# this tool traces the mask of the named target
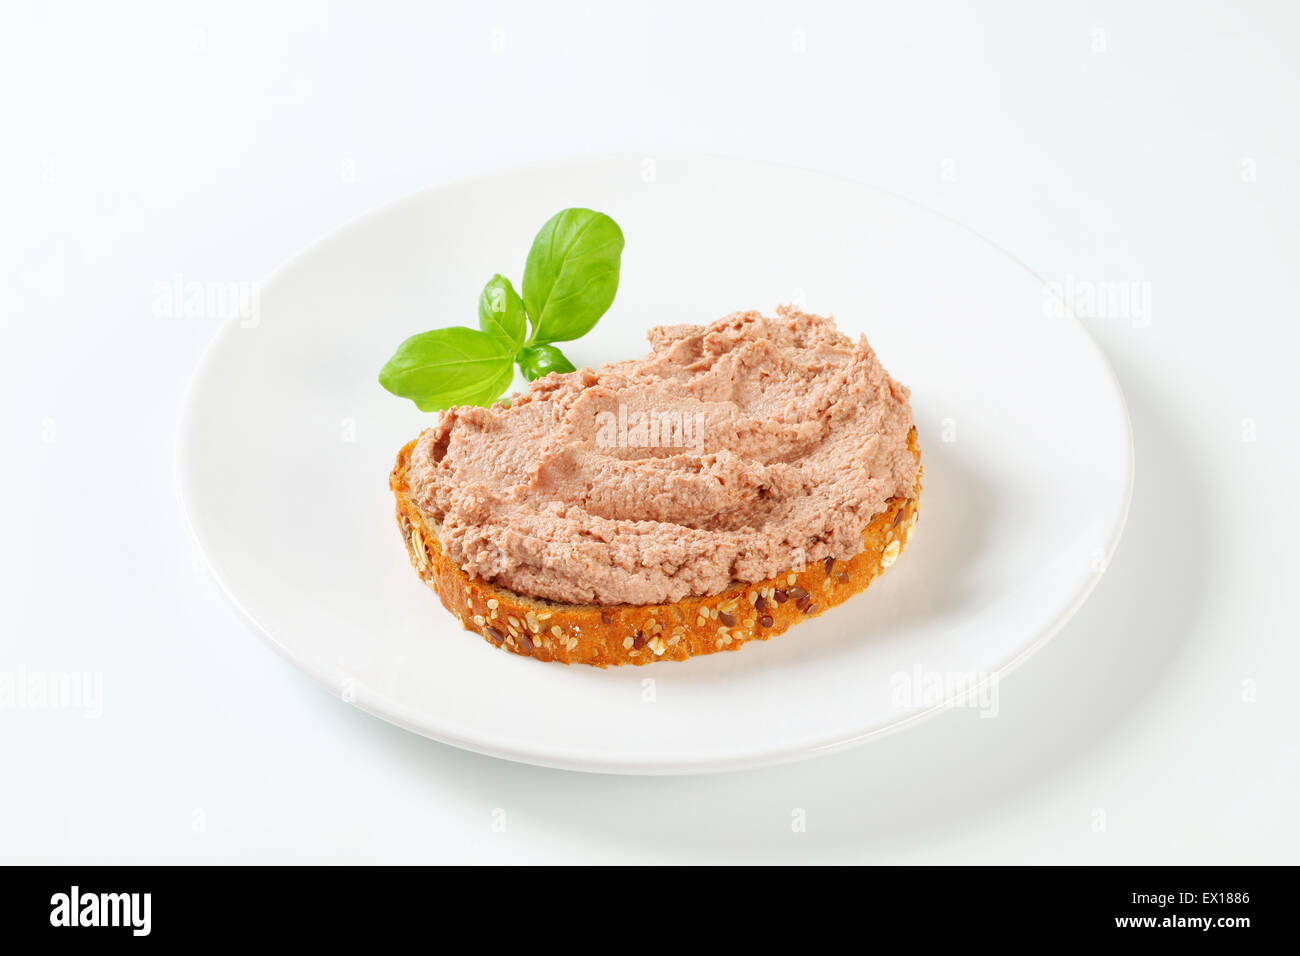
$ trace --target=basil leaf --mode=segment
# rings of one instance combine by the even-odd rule
[[[423,411],[437,411],[456,405],[488,405],[501,395],[513,378],[513,354],[508,342],[479,330],[462,327],[453,327],[425,332],[406,339],[381,371],[378,382],[392,394],[411,399]]]
[[[485,286],[479,300],[478,311],[480,328],[487,333],[504,339],[511,345],[512,351],[516,351],[523,345],[527,332],[524,303],[506,277],[496,274]]]
[[[524,347],[517,359],[520,369],[526,380],[533,381],[553,372],[562,373],[575,371],[575,367],[559,349],[552,345],[532,345]]]
[[[608,309],[616,294],[624,239],[620,228],[609,216],[588,209],[570,208],[562,211],[547,221],[536,236],[527,258],[523,281],[523,299],[533,330],[530,342],[542,343],[573,340],[587,333]]]

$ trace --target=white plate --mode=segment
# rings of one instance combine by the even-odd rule
[[[856,743],[944,706],[926,693],[947,680],[993,676],[1019,663],[1058,629],[1093,587],[1121,532],[1132,484],[1131,435],[1121,392],[1101,353],[1078,322],[1050,305],[1040,280],[991,244],[931,212],[868,187],[805,171],[719,158],[614,156],[504,171],[420,193],[356,220],[308,248],[262,284],[255,320],[232,319],[218,334],[194,375],[179,427],[176,467],[183,508],[197,541],[222,587],[270,642],[305,672],[375,715],[443,742],[504,758],[573,769],[654,773],[718,770],[774,763]],[[518,279],[534,232],[555,210],[575,204],[601,209],[619,221],[627,240],[618,299],[596,330],[568,351],[578,365],[643,354],[646,329],[658,323],[705,323],[733,310],[796,301],[811,311],[832,312],[846,332],[865,332],[892,374],[910,386],[926,472],[920,521],[903,558],[863,594],[774,640],[687,662],[605,670],[544,664],[498,651],[459,626],[412,571],[393,519],[387,476],[398,449],[433,419],[380,389],[375,375],[402,338],[428,327],[474,323],[482,283],[498,270]]]

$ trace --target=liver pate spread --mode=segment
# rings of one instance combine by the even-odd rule
[[[827,557],[845,559],[861,551],[863,529],[892,496],[912,496],[918,467],[906,444],[912,421],[908,390],[889,377],[865,339],[841,335],[831,320],[782,307],[774,319],[752,312],[735,313],[710,325],[652,328],[648,356],[537,380],[508,406],[452,408],[418,439],[407,478],[414,501],[440,521],[440,543],[468,573],[526,595],[580,604],[661,603],[722,591],[733,581],[759,581]]]

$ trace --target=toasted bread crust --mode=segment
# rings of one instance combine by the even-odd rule
[[[416,571],[466,629],[513,653],[548,661],[605,666],[685,659],[722,650],[735,650],[750,640],[765,640],[865,589],[876,576],[895,562],[917,520],[921,481],[920,469],[912,498],[893,497],[864,530],[862,551],[847,561],[820,561],[757,583],[735,583],[722,593],[656,605],[574,605],[533,598],[470,576],[449,558],[439,542],[436,518],[421,509],[410,496],[406,478],[414,440],[401,449],[389,481],[395,495],[397,521]],[[920,453],[914,428],[908,436],[909,448],[919,463]]]

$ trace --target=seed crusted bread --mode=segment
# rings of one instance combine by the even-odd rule
[[[415,440],[401,449],[389,483],[395,496],[397,521],[416,571],[466,629],[513,653],[543,660],[599,666],[651,663],[660,660],[680,660],[724,650],[735,650],[750,640],[766,640],[864,590],[875,577],[896,562],[918,518],[921,470],[912,496],[889,498],[886,509],[874,516],[863,533],[863,550],[849,560],[826,559],[757,583],[736,583],[721,593],[657,605],[574,605],[533,598],[470,576],[448,557],[440,544],[437,518],[420,508],[410,496],[406,477]],[[921,461],[914,428],[908,435],[908,449]]]

